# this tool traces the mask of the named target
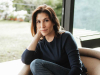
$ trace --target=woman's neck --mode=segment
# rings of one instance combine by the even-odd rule
[[[45,36],[46,40],[49,42],[53,41],[53,40],[55,36],[55,32],[52,33],[52,34]]]

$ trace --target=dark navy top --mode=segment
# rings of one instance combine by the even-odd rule
[[[33,60],[38,58],[41,59],[46,60],[52,62],[53,62],[62,66],[70,69],[70,71],[68,75],[80,75],[81,71],[82,70],[80,57],[78,48],[72,35],[70,32],[66,31],[66,32],[61,34],[60,37],[54,37],[54,38],[52,42],[48,42],[45,38],[44,36],[44,39],[38,42],[37,46],[35,51],[30,51],[27,49],[23,52],[22,57],[22,62],[26,64],[30,64]]]

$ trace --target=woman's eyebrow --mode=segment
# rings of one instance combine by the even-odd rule
[[[44,18],[44,20],[45,20],[50,18]]]

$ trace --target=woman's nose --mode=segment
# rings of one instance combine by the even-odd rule
[[[43,23],[41,23],[41,28],[44,28],[45,26],[45,24]]]

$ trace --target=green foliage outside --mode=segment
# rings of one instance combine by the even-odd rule
[[[28,14],[32,14],[32,11],[38,6],[42,4],[46,4],[51,6],[55,11],[55,13],[56,13],[59,20],[61,23],[62,13],[62,0],[14,0],[13,3],[20,3],[33,5],[34,6],[21,5],[17,5],[17,10],[27,10]],[[12,5],[15,7],[16,7],[16,4]]]

